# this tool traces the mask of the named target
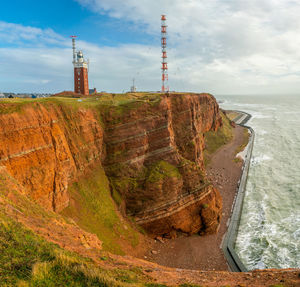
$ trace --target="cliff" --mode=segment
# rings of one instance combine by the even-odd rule
[[[214,98],[207,94],[176,94],[172,95],[142,95],[136,98],[119,98],[113,95],[108,99],[70,99],[55,99],[37,100],[30,102],[5,102],[0,105],[0,165],[5,166],[9,174],[22,186],[29,197],[47,209],[60,212],[70,205],[70,194],[68,190],[73,182],[77,181],[91,169],[98,167],[104,168],[105,174],[109,180],[113,197],[119,205],[122,212],[135,218],[136,222],[153,235],[174,236],[177,230],[188,233],[203,232],[215,232],[219,225],[222,204],[219,192],[206,181],[203,155],[204,151],[204,133],[217,130],[222,124],[218,106]]]
[[[112,107],[107,110],[103,118],[105,128],[104,135],[107,155],[104,161],[104,165],[115,193],[120,194],[124,200],[127,212],[135,217],[137,223],[141,225],[150,233],[168,236],[175,231],[194,233],[202,230],[208,232],[215,232],[220,218],[221,200],[218,192],[206,181],[204,163],[204,133],[217,130],[222,123],[217,103],[213,97],[207,94],[197,95],[182,95],[178,94],[163,97],[147,104],[135,103],[125,111],[119,107]]]
[[[90,163],[100,158],[103,151],[103,130],[96,119],[93,111],[86,109],[75,110],[72,106],[64,105],[60,105],[55,102],[49,101],[41,102],[37,101],[30,104],[4,104],[0,105],[2,112],[0,116],[0,165],[6,166],[8,171],[24,188],[28,196],[49,210],[59,211],[68,206],[69,198],[67,193],[68,185],[77,176],[78,172],[83,172]]]

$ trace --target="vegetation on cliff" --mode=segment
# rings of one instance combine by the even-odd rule
[[[138,232],[124,219],[117,212],[113,199],[112,199],[108,180],[102,167],[96,167],[91,171],[87,172],[83,177],[81,177],[70,186],[69,191],[71,200],[69,206],[61,212],[63,215],[73,219],[84,229],[92,233],[96,234],[103,243],[103,249],[118,254],[125,254],[121,246],[126,242],[132,246],[133,248],[137,246],[139,237]]]
[[[243,133],[243,141],[241,145],[237,148],[236,153],[237,154],[245,149],[246,146],[248,145],[250,136],[249,130],[246,128],[244,128]]]
[[[0,212],[0,286],[39,286],[98,286],[106,287],[147,286],[148,279],[139,268],[117,269],[106,270],[94,264],[90,259],[84,258],[75,253],[66,251],[51,243],[47,242],[7,216]]]
[[[210,160],[210,156],[215,152],[222,146],[226,144],[232,140],[233,136],[232,127],[230,124],[230,119],[227,118],[225,114],[221,110],[222,121],[223,125],[216,131],[208,131],[205,135],[205,154],[204,152],[205,160],[205,164],[208,164]]]
[[[298,286],[299,278],[298,273],[300,272],[291,270],[281,272],[272,270],[268,272],[264,271],[260,272],[244,273],[219,272],[209,271],[210,272],[183,270],[179,269],[175,270],[169,268],[165,273],[159,266],[146,268],[146,269],[130,264],[130,266],[105,257],[99,258],[103,263],[107,262],[115,267],[105,268],[89,259],[72,252],[67,251],[53,244],[46,241],[9,217],[0,210],[0,285],[5,286],[34,287],[63,286],[128,287],[165,287],[170,286],[187,287],[216,286],[264,286],[273,287]],[[167,285],[153,282],[154,280],[148,274],[154,273],[159,274],[161,271],[162,281],[171,280]],[[185,283],[182,282],[201,282],[202,284]],[[281,284],[277,283],[285,282]]]
[[[29,98],[23,98],[1,99],[0,104],[0,114],[8,114],[16,112],[22,112],[27,106],[33,107],[32,103],[33,104],[37,103],[47,105],[52,104],[68,106],[73,108],[77,110],[80,108],[88,108],[104,110],[108,108],[115,107],[117,114],[127,110],[125,109],[128,107],[133,107],[138,103],[147,103],[154,104],[160,102],[160,94],[138,93],[114,94],[110,94],[106,93],[91,97],[82,97],[78,98],[73,96],[69,97],[67,93],[61,93],[59,95],[47,98],[37,98],[33,99]]]
[[[147,182],[154,183],[164,179],[167,177],[171,178],[174,177],[179,178],[182,176],[181,175],[176,167],[165,161],[160,161],[158,162],[150,168],[149,173],[147,177]]]

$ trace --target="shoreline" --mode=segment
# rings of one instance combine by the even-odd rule
[[[251,127],[244,125],[249,121],[252,116],[246,112],[238,111],[233,111],[240,114],[233,121],[238,125],[248,129],[250,133],[249,143],[245,149],[246,153],[242,169],[242,173],[233,206],[232,214],[231,215],[228,228],[222,242],[222,247],[224,254],[229,266],[231,271],[238,272],[247,272],[248,270],[242,262],[235,250],[235,245],[237,237],[241,215],[243,207],[244,198],[250,164],[251,157],[254,143],[254,139],[255,135],[254,131]]]

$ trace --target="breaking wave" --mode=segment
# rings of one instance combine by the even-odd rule
[[[240,96],[226,96],[226,100],[221,106],[225,109],[243,110],[254,115],[248,124],[256,131],[255,140],[249,173],[240,226],[236,244],[236,249],[241,259],[249,269],[280,268],[300,268],[300,144],[300,116],[300,101],[294,96],[265,96]]]

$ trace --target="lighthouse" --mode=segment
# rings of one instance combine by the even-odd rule
[[[82,51],[76,51],[75,40],[76,36],[71,36],[72,40],[73,56],[74,76],[74,92],[77,93],[85,95],[89,95],[88,74],[88,61],[85,60]]]

